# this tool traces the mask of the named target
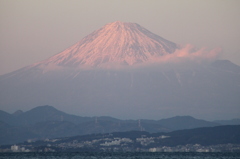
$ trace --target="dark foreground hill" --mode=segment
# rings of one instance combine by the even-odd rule
[[[240,125],[236,125],[234,126],[221,126],[204,128],[200,128],[185,130],[175,131],[167,133],[150,133],[142,131],[119,132],[103,134],[96,134],[64,138],[60,138],[49,140],[44,140],[28,143],[30,142],[26,142],[18,145],[21,147],[25,147],[32,151],[96,151],[162,151],[197,151],[202,152],[229,151],[240,151]]]
[[[68,114],[58,110],[51,106],[40,106],[25,112],[18,111],[18,113],[10,114],[3,111],[0,112],[0,128],[1,132],[0,137],[0,145],[8,144],[12,144],[29,140],[34,140],[50,138],[75,136],[77,135],[81,135],[97,133],[103,133],[120,132],[136,130],[137,131],[147,131],[151,133],[162,132],[169,132],[175,130],[189,129],[193,128],[204,127],[210,127],[220,125],[216,123],[197,119],[189,116],[179,116],[171,118],[159,120],[147,120],[143,119],[139,120],[122,120],[110,117],[82,117]]]

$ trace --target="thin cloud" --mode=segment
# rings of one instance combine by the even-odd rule
[[[158,62],[164,63],[168,62],[179,63],[188,61],[200,63],[205,62],[211,62],[217,59],[219,56],[222,50],[221,48],[217,48],[213,49],[210,50],[204,47],[199,49],[198,49],[194,46],[190,44],[187,44],[187,45],[176,50],[174,53],[163,56],[158,58],[153,61]]]

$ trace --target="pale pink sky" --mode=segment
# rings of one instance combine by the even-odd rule
[[[208,47],[212,49],[220,46],[223,50],[221,58],[228,59],[240,66],[240,17],[240,0],[70,0],[20,0],[0,0],[0,75],[7,73],[28,65],[45,59],[64,50],[95,30],[98,29],[107,23],[116,21],[131,22],[137,23],[154,33],[159,35],[173,42],[181,44],[187,44],[189,43],[198,47]]]

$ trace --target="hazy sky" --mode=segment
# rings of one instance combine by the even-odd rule
[[[192,44],[198,47],[208,47],[212,49],[220,46],[223,50],[220,59],[228,59],[240,66],[240,0],[0,0],[0,74],[7,73],[28,65],[45,59],[64,50],[74,44],[93,31],[100,28],[107,23],[116,21],[131,22],[137,23],[154,33],[159,35],[173,42],[181,44]]]

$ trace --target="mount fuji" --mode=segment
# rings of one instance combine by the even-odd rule
[[[176,44],[164,39],[159,36],[154,34],[137,24],[133,23],[125,23],[117,21],[117,22],[107,24],[102,28],[92,33],[84,38],[79,42],[62,52],[38,64],[55,64],[59,66],[70,67],[93,66],[100,66],[109,63],[124,65],[132,65],[154,59],[160,56],[168,54],[174,52],[177,47]]]
[[[181,50],[181,46],[163,38],[134,23],[126,23],[117,21],[106,25],[90,34],[74,45],[59,53],[47,59],[7,74],[0,76],[0,107],[6,111],[12,111],[18,109],[28,110],[39,105],[51,105],[59,109],[69,113],[85,116],[111,116],[124,119],[136,119],[140,118],[157,119],[180,115],[189,115],[210,120],[221,119],[230,119],[240,117],[240,110],[239,106],[240,102],[240,67],[227,60],[213,60],[205,62],[200,62],[192,58],[181,60],[184,54],[178,54],[177,61],[165,58],[175,56],[177,51]]]

